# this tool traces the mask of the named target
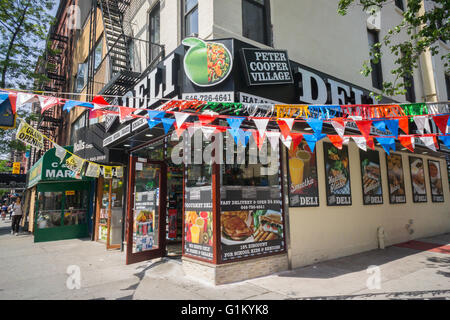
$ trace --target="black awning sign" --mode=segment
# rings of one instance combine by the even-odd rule
[[[242,48],[242,54],[243,64],[246,69],[246,78],[248,86],[260,85],[293,84],[293,77],[287,52],[286,50],[269,50]]]

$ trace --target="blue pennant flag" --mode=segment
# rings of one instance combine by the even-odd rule
[[[0,93],[0,104],[4,103],[3,102],[9,98],[9,94],[7,93]]]
[[[313,151],[314,153],[315,146],[317,141],[318,141],[316,136],[311,134],[304,134],[303,137],[307,143],[312,153]]]
[[[228,129],[229,132],[233,137],[236,144],[237,145],[238,145],[240,138],[240,133],[238,129]]]
[[[391,133],[391,134],[397,138],[398,138],[398,132],[399,124],[399,120],[386,120],[385,123],[388,129]]]
[[[395,140],[394,138],[376,137],[377,140],[389,156],[390,154],[390,150],[391,148],[394,152],[395,150]]]
[[[386,125],[385,121],[381,120],[377,121],[373,121],[372,123],[374,127],[383,132],[386,132]]]
[[[239,129],[239,135],[241,142],[244,147],[246,147],[249,141],[251,136],[252,136],[252,132]]]
[[[450,148],[450,135],[445,135],[447,136],[441,136],[439,137],[442,142],[444,143],[447,148]]]
[[[319,134],[315,133],[313,136],[315,137],[317,143],[317,141],[319,141],[324,138],[328,136],[325,134]]]
[[[244,117],[231,117],[226,119],[230,127],[234,130],[236,130],[236,134],[238,134],[237,130],[239,129],[242,123],[245,119]]]
[[[175,121],[175,119],[163,118],[161,120],[163,124],[165,132],[165,134],[167,134],[171,128],[173,124]]]
[[[308,119],[307,122],[311,128],[312,128],[315,133],[319,135],[322,133],[323,121],[324,120],[314,119]]]
[[[63,110],[67,110],[69,113],[71,109],[76,106],[80,106],[85,107],[92,108],[94,107],[92,103],[86,102],[77,101],[71,100],[67,100],[63,107]]]
[[[161,123],[161,120],[153,120],[149,119],[148,121],[148,125],[150,129],[151,129],[160,123]]]
[[[148,110],[148,115],[150,119],[151,120],[158,119],[160,120],[165,116],[165,112],[161,111],[152,110]]]

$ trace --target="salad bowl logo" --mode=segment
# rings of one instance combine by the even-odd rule
[[[217,85],[226,79],[232,71],[232,56],[230,52],[223,44],[212,42],[206,42],[197,38],[187,38],[182,41],[183,45],[190,47],[184,58],[184,65],[185,73],[191,82],[201,87],[207,87]]]

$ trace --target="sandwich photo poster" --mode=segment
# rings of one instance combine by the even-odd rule
[[[425,182],[425,176],[424,163],[422,158],[415,157],[409,156],[410,171],[412,186],[413,198],[413,202],[418,203],[423,202],[427,202],[427,198]]]
[[[303,140],[296,149],[291,148],[288,152],[288,168],[289,190],[289,201],[290,207],[308,207],[319,206],[318,183],[317,171],[316,152],[311,152],[310,148],[305,140]]]
[[[284,220],[282,212],[281,194],[281,190],[280,186],[264,187],[224,187],[221,191],[221,212],[220,216],[221,232],[221,257],[222,261],[228,261],[243,258],[284,251],[285,247],[284,236]]]
[[[389,198],[390,204],[397,204],[406,203],[405,187],[402,160],[402,155],[392,153],[389,155],[386,154],[386,159],[388,179],[389,193]]]
[[[375,150],[370,150],[364,151],[360,149],[360,153],[361,173],[362,181],[363,201],[364,205],[383,204],[383,198],[381,178],[381,172],[380,165],[379,152]]]
[[[326,183],[327,205],[330,206],[346,206],[352,204],[350,178],[348,149],[347,146],[343,146],[340,150],[331,143],[323,142],[326,177]]]
[[[443,188],[441,172],[440,167],[440,162],[432,160],[428,160],[428,165],[429,175],[431,190],[432,198],[432,202],[444,202]]]

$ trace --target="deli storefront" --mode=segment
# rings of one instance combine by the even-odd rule
[[[414,237],[448,232],[450,224],[448,208],[449,188],[443,151],[432,152],[416,143],[416,154],[409,154],[399,146],[388,155],[378,144],[374,151],[361,151],[353,141],[338,149],[326,138],[313,145],[304,140],[294,149],[287,150],[280,140],[278,145],[251,135],[236,140],[225,131],[205,132],[200,126],[206,123],[225,128],[230,125],[224,118],[208,122],[204,117],[208,112],[236,116],[277,117],[276,113],[264,104],[373,104],[368,91],[289,60],[287,52],[282,50],[261,50],[236,39],[225,39],[205,42],[191,39],[171,53],[152,70],[142,76],[141,81],[125,95],[120,104],[135,108],[157,109],[169,99],[199,100],[221,102],[201,111],[185,109],[186,116],[180,123],[196,123],[201,125],[166,130],[165,124],[141,118],[121,122],[117,119],[111,123],[103,141],[103,148],[123,151],[128,157],[127,172],[125,240],[127,244],[127,264],[167,255],[169,245],[181,246],[184,270],[188,273],[215,284],[245,280],[332,258],[378,248],[377,231],[383,227],[391,244],[409,240],[412,234],[403,227],[408,222],[415,230]],[[214,52],[222,57],[220,68],[208,73],[192,66],[208,60],[202,56]],[[261,104],[259,109],[227,107],[226,102],[239,102]],[[308,133],[308,125],[297,122],[291,131]],[[336,134],[333,128],[324,124],[323,133]],[[240,128],[255,128],[254,123],[243,121]],[[357,129],[349,127],[347,133],[360,134]],[[137,110],[135,114],[148,115],[146,110]],[[280,130],[269,125],[267,131]],[[204,159],[205,154],[211,155],[208,161]]]

